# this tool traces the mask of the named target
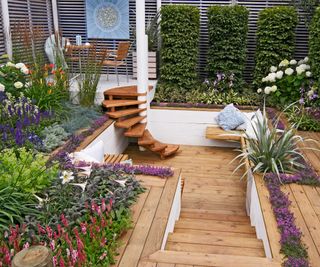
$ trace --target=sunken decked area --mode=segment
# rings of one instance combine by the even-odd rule
[[[229,148],[182,146],[181,150],[176,156],[161,161],[158,156],[146,151],[141,153],[137,146],[129,146],[125,152],[131,158],[135,164],[153,164],[173,167],[181,170],[181,176],[184,181],[181,203],[181,209],[180,218],[176,221],[173,233],[169,234],[163,250],[152,253],[146,253],[150,248],[149,239],[139,233],[142,227],[150,236],[149,226],[145,223],[141,225],[141,218],[143,211],[147,212],[154,208],[145,202],[139,215],[134,216],[135,224],[130,240],[124,236],[125,243],[120,254],[119,266],[181,267],[202,266],[227,266],[231,267],[252,266],[280,266],[280,264],[266,258],[262,242],[256,238],[255,229],[251,227],[249,218],[246,214],[245,200],[246,182],[240,180],[244,170],[239,171],[232,176],[232,172],[238,163],[228,164],[238,153]],[[142,202],[138,201],[133,211],[135,215]],[[124,259],[131,259],[130,265],[123,265]],[[167,178],[167,183],[175,177]],[[167,204],[159,202],[160,206]],[[139,243],[139,249],[137,249],[136,243]],[[147,197],[143,194],[142,199]],[[158,218],[152,214],[153,218]]]

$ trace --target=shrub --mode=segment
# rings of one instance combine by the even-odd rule
[[[41,132],[41,134],[44,138],[43,139],[43,147],[44,151],[49,152],[53,150],[55,148],[59,146],[63,145],[64,141],[68,138],[69,134],[59,125],[55,124],[52,125],[47,127]]]
[[[254,82],[258,87],[261,83],[261,79],[267,74],[269,67],[276,64],[284,59],[289,59],[292,57],[295,47],[295,28],[298,22],[297,12],[294,7],[289,7],[284,6],[280,7],[274,7],[265,9],[260,12],[258,21],[257,38],[257,45],[255,59]]]
[[[248,24],[248,19],[249,11],[243,6],[234,5],[236,6],[212,6],[208,8],[208,25],[209,41],[208,64],[210,77],[215,77],[217,73],[234,74],[236,81],[236,86],[241,84],[243,71],[246,58],[246,52]]]
[[[312,67],[312,71],[314,75],[314,76],[318,83],[320,82],[320,8],[317,8],[310,25],[309,32],[309,54]]]
[[[199,23],[199,11],[197,7],[195,7],[184,5],[168,5],[161,8],[161,36],[162,40],[161,55],[161,65],[160,70],[161,80],[168,88],[177,87],[183,90],[191,88],[195,83],[197,78],[197,74],[196,70],[198,57]]]
[[[313,87],[312,88],[313,82],[311,77],[310,66],[308,63],[309,60],[307,56],[306,58],[298,62],[294,59],[290,60],[284,60],[279,63],[279,65],[273,66],[270,67],[270,73],[266,77],[262,78],[262,82],[265,87],[263,92],[267,95],[271,95],[268,98],[268,102],[275,106],[283,106],[299,100],[300,104],[311,104],[318,96],[317,92],[317,88]],[[258,92],[262,91],[262,89],[258,89]]]

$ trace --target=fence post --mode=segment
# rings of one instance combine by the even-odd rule
[[[53,258],[51,250],[49,248],[42,246],[31,246],[30,248],[22,250],[17,254],[14,257],[12,263],[12,267],[53,267]]]
[[[12,43],[10,25],[9,11],[8,4],[8,0],[1,0],[1,4],[3,23],[3,29],[5,38],[6,52],[10,59],[12,59]]]

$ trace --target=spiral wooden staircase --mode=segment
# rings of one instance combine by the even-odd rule
[[[137,86],[124,86],[108,90],[104,92],[105,99],[102,104],[104,108],[108,109],[107,113],[109,117],[116,120],[115,127],[127,129],[123,134],[128,137],[138,138],[138,144],[143,147],[155,153],[159,154],[162,159],[175,154],[179,149],[178,145],[165,144],[153,138],[153,137],[146,127],[146,123],[142,122],[148,117],[139,115],[142,112],[146,110],[146,108],[139,108],[139,105],[147,102],[145,101],[139,101],[137,97],[146,95],[146,93],[137,93]]]

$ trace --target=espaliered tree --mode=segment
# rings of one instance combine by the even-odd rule
[[[160,72],[162,85],[167,88],[177,88],[182,90],[186,90],[191,88],[196,84],[197,78],[198,47],[199,37],[200,17],[198,8],[196,7],[185,5],[168,5],[161,8],[161,22],[160,26],[162,43],[161,48],[161,63]]]
[[[208,63],[208,67],[209,77],[215,78],[218,72],[227,75],[235,75],[235,82],[234,86],[239,88],[242,83],[242,75],[246,59],[248,23],[248,18],[249,12],[244,6],[233,5],[235,6],[212,6],[208,8],[208,28],[209,40]]]
[[[257,87],[261,84],[261,80],[268,72],[271,66],[279,64],[282,60],[286,59],[290,60],[295,50],[295,31],[298,21],[298,17],[295,7],[282,6],[280,7],[273,7],[262,10],[259,14],[257,34],[257,45],[255,59],[254,83]]]
[[[313,75],[315,79],[319,84],[320,80],[320,8],[317,8],[310,25],[309,32],[309,54],[312,71]]]

